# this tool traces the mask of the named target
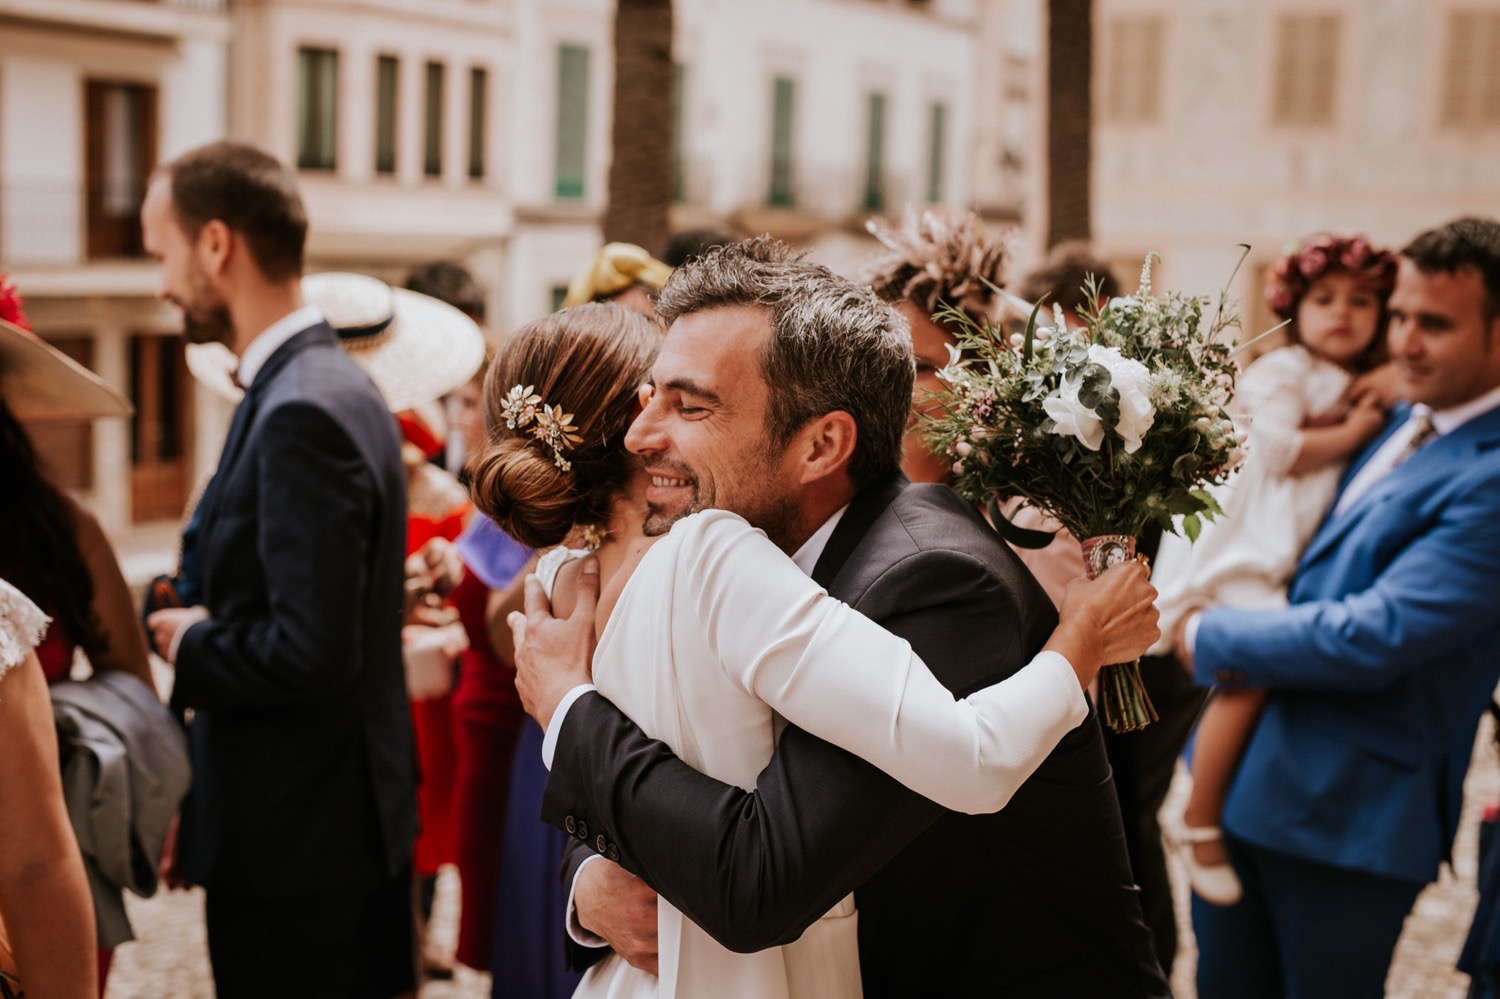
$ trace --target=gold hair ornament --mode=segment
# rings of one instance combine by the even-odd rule
[[[566,452],[581,443],[581,438],[577,433],[578,427],[572,423],[575,415],[564,412],[562,408],[544,404],[531,385],[524,386],[517,384],[508,392],[501,407],[501,413],[505,418],[507,427],[512,430],[522,430],[529,427],[532,436],[543,443],[552,451],[554,464],[563,471],[571,471],[571,464],[565,456]]]

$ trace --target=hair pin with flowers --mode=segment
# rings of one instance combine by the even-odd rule
[[[546,445],[552,452],[554,465],[564,471],[571,471],[571,464],[565,454],[583,441],[577,432],[579,428],[573,424],[574,415],[564,412],[562,408],[544,404],[531,385],[524,386],[517,384],[507,394],[500,409],[509,430],[529,430],[531,436]]]

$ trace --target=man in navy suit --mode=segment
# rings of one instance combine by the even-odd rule
[[[202,607],[156,611],[148,620],[158,644],[176,664],[173,707],[190,711],[194,785],[183,811],[175,866],[179,879],[204,886],[209,950],[219,997],[285,995],[381,999],[413,991],[414,977],[410,858],[415,829],[415,767],[400,648],[406,507],[397,429],[377,388],[338,346],[336,334],[299,292],[307,218],[289,170],[252,146],[219,142],[190,152],[157,171],[141,211],[145,246],[161,262],[160,297],[180,307],[189,341],[222,341],[240,358],[237,379],[245,388],[212,482],[201,501]]]
[[[1240,903],[1220,908],[1194,899],[1201,995],[1216,997],[1379,997],[1402,923],[1423,886],[1434,879],[1454,839],[1477,723],[1500,677],[1500,618],[1494,611],[1500,584],[1500,222],[1466,217],[1420,235],[1404,249],[1390,306],[1390,347],[1412,406],[1395,409],[1385,432],[1353,462],[1331,512],[1301,559],[1284,611],[1207,610],[1187,625],[1187,642],[1200,684],[1270,689],[1271,695],[1231,789],[1224,816],[1227,849],[1246,891]]]

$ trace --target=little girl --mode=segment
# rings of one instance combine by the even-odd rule
[[[1330,507],[1348,459],[1377,434],[1383,424],[1386,400],[1359,375],[1373,369],[1384,351],[1385,302],[1395,281],[1396,259],[1389,251],[1374,249],[1361,235],[1323,235],[1309,238],[1267,270],[1267,302],[1289,325],[1290,345],[1270,351],[1248,368],[1239,381],[1236,404],[1248,427],[1249,458],[1238,479],[1218,495],[1225,515],[1205,527],[1195,545],[1168,535],[1163,542],[1155,574],[1164,644],[1175,640],[1185,617],[1206,606],[1281,607],[1298,559]],[[1266,696],[1261,690],[1217,691],[1198,724],[1192,764],[1193,787],[1179,838],[1194,890],[1209,903],[1228,905],[1238,900],[1241,888],[1223,850],[1220,815],[1234,773]]]

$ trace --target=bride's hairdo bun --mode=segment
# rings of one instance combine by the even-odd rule
[[[515,539],[531,547],[544,548],[561,543],[576,524],[603,524],[613,495],[625,484],[631,464],[622,439],[634,414],[638,387],[647,379],[660,342],[660,327],[648,318],[611,304],[587,304],[549,315],[522,328],[505,342],[486,375],[484,396],[488,443],[473,467],[472,493],[477,506]]]

